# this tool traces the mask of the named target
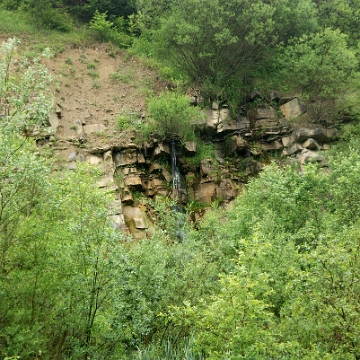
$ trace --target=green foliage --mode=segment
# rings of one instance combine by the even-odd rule
[[[89,76],[94,79],[99,78],[99,73],[96,71],[92,70],[91,69],[88,73]]]
[[[91,70],[91,69],[94,70],[96,69],[96,65],[93,63],[88,63],[87,66],[87,68]]]
[[[285,53],[281,55],[282,62],[285,72],[286,84],[294,91],[304,98],[309,100],[309,107],[315,119],[320,120],[331,111],[335,113],[341,109],[342,99],[346,99],[352,93],[356,91],[354,84],[354,79],[357,78],[356,71],[358,66],[358,62],[354,52],[348,48],[346,41],[346,36],[338,30],[325,29],[321,32],[310,35],[305,35],[295,40],[286,48]]]
[[[191,141],[195,140],[195,132],[194,134],[195,125],[201,121],[203,117],[198,109],[190,106],[189,99],[185,96],[170,92],[161,94],[157,97],[151,98],[148,102],[148,108],[151,120],[148,124],[149,132],[170,140],[179,138],[185,141]]]
[[[214,164],[218,164],[218,162],[216,158],[216,148],[214,144],[209,144],[199,139],[196,142],[197,147],[196,150],[197,150],[195,155],[190,157],[185,157],[184,160],[185,165],[189,167],[195,171],[198,167],[200,164],[202,160],[207,159],[211,160]]]
[[[71,18],[62,7],[58,5],[56,0],[43,0],[41,3],[37,1],[33,0],[12,1],[10,0],[5,5],[6,8],[13,9],[19,9],[28,13],[35,19],[38,27],[40,26],[45,28],[59,31],[64,32],[70,32],[73,28],[73,23]]]
[[[109,79],[110,79],[112,83],[117,84],[125,83],[129,83],[133,78],[132,74],[128,73],[123,73],[115,72],[111,74],[109,74]]]
[[[88,168],[79,166],[79,171],[61,174],[51,173],[51,167],[39,154],[34,143],[22,136],[25,130],[42,125],[50,106],[51,98],[47,88],[49,79],[47,71],[40,63],[40,59],[16,62],[16,41],[10,40],[1,47],[0,75],[1,103],[6,104],[0,127],[0,164],[1,168],[0,225],[0,293],[3,300],[0,305],[0,357],[11,357],[34,358],[40,356],[49,359],[61,356],[89,356],[96,353],[106,358],[109,345],[114,353],[118,339],[111,335],[109,319],[113,318],[107,310],[113,307],[116,295],[112,290],[118,281],[117,270],[125,263],[119,240],[121,236],[109,226],[106,206],[109,200],[92,184],[96,174]],[[21,78],[15,71],[18,67],[23,70]],[[118,354],[122,352],[122,345],[118,345]],[[103,334],[102,338],[93,335],[99,332]],[[108,321],[103,320],[106,312]]]
[[[225,4],[215,0],[205,2],[201,1],[187,0],[182,2],[180,6],[174,5],[168,15],[161,19],[161,27],[154,33],[158,40],[158,53],[175,67],[193,80],[201,84],[206,83],[211,84],[212,90],[209,94],[214,97],[225,97],[221,92],[234,77],[240,77],[252,69],[262,57],[264,47],[270,44],[273,38],[274,25],[273,18],[275,6],[259,1],[251,2],[240,0],[229,1]]]
[[[134,0],[91,0],[83,1],[65,0],[60,1],[69,9],[69,12],[73,14],[77,17],[84,21],[89,21],[94,15],[98,10],[101,14],[107,12],[111,20],[112,21],[117,22],[118,18],[126,17],[133,13],[137,12],[136,11]]]
[[[175,327],[193,336],[196,351],[203,352],[208,359],[238,359],[245,358],[293,359],[304,358],[308,359],[337,358],[352,359],[358,356],[360,349],[357,335],[359,331],[359,313],[356,303],[359,295],[357,286],[359,217],[358,172],[360,153],[351,151],[329,160],[330,174],[325,174],[312,165],[307,166],[301,176],[292,168],[279,169],[274,165],[267,167],[258,179],[250,181],[246,194],[240,197],[234,207],[229,209],[226,216],[217,212],[208,214],[195,236],[222,271],[219,283],[221,290],[195,304],[190,301],[181,306],[170,306],[166,316]]]
[[[30,17],[26,13],[18,11],[11,11],[5,10],[0,7],[0,15],[2,20],[0,24],[0,30],[3,34],[4,32],[8,35],[15,35],[19,36],[24,33],[32,33],[38,30],[36,26]]]
[[[316,32],[319,28],[319,22],[317,9],[313,0],[303,0],[295,2],[289,0],[285,0],[278,4],[275,9],[274,17],[276,20],[275,24],[278,43],[284,42],[286,44],[293,38],[299,37],[303,35],[307,35]]]
[[[132,111],[134,112],[129,112],[125,114],[120,115],[117,119],[116,122],[117,126],[120,131],[133,131],[137,130],[139,133],[143,132],[144,125],[141,120],[140,115],[138,112]]]
[[[41,193],[29,193],[32,201],[32,211],[23,215],[16,224],[17,228],[9,239],[2,229],[2,265],[1,292],[3,296],[2,309],[0,341],[6,355],[19,355],[27,359],[41,353],[47,358],[53,358],[58,354],[72,354],[77,357],[85,353],[90,355],[111,335],[109,322],[104,321],[105,310],[113,303],[115,294],[109,292],[118,282],[114,264],[118,270],[123,265],[123,257],[118,237],[107,223],[106,207],[107,199],[91,185],[92,181],[87,168],[59,177],[54,177],[34,175],[26,180],[33,182],[41,178]],[[28,185],[24,186],[19,182],[14,182],[12,186],[27,192]],[[100,331],[104,337],[93,336]],[[30,161],[28,167],[34,167],[34,161]]]
[[[333,144],[329,152],[331,155],[335,155],[339,153],[348,153],[349,148],[353,149],[357,151],[360,150],[360,124],[357,120],[351,123],[341,125],[340,132],[339,141]]]
[[[107,19],[107,12],[101,13],[97,10],[96,10],[92,19],[90,22],[89,27],[90,29],[94,30],[97,36],[100,41],[111,42],[121,47],[128,47],[132,43],[131,37],[124,32],[123,29],[119,28],[112,22]]]
[[[327,172],[310,163],[299,173],[297,168],[271,165],[247,185],[247,190],[226,210],[214,207],[193,230],[182,213],[173,211],[175,203],[167,198],[148,205],[150,215],[156,219],[157,228],[152,238],[133,243],[111,225],[107,210],[110,200],[93,184],[98,174],[81,163],[76,171],[56,173],[41,155],[32,140],[22,137],[44,129],[52,105],[51,78],[40,57],[24,59],[18,55],[18,41],[10,40],[2,45],[0,52],[0,338],[0,358],[45,359],[79,358],[118,359],[355,359],[360,357],[359,285],[360,187],[357,124],[345,130],[343,137],[355,148],[329,158]],[[357,113],[358,60],[346,43],[355,44],[358,36],[355,27],[358,2],[277,1],[272,3],[234,0],[224,3],[187,0],[180,5],[164,1],[138,2],[137,32],[150,28],[160,39],[159,53],[167,53],[181,72],[199,81],[211,96],[224,98],[245,92],[243,85],[250,88],[254,78],[263,73],[263,82],[286,78],[285,86],[309,100],[309,107],[321,120],[330,110]],[[167,140],[196,140],[194,125],[202,120],[198,108],[190,107],[187,97],[169,92],[149,100],[149,119],[146,129],[138,113],[125,114],[118,119],[119,129],[147,131]],[[93,1],[77,5],[79,13],[95,14],[91,26],[101,40],[122,44],[126,23],[113,1]],[[10,26],[10,20],[21,16],[1,10],[3,31],[36,31],[21,21]],[[198,153],[185,164],[196,168],[203,158],[214,158],[214,148],[198,140]],[[14,9],[20,6],[32,13],[30,1],[7,1],[1,4]],[[41,14],[52,14],[61,2],[46,1]],[[46,26],[61,29],[64,18],[53,17]],[[149,55],[154,54],[147,33],[140,37]],[[203,206],[193,201],[188,211],[195,211]],[[127,80],[115,74],[110,78],[114,83]],[[318,24],[335,27],[316,32]],[[265,50],[270,41],[274,46],[279,39],[284,43]],[[165,72],[172,78],[174,69],[166,68]],[[272,56],[279,49],[282,61]],[[88,65],[95,75],[94,64]]]
[[[350,44],[356,47],[360,39],[360,33],[357,24],[357,18],[360,13],[360,3],[358,0],[352,1],[343,1],[333,0],[324,2],[316,0],[312,2],[315,4],[318,14],[318,20],[321,26],[335,29],[339,29],[343,33],[348,35]]]
[[[49,111],[52,106],[53,99],[49,89],[52,79],[49,72],[41,63],[41,58],[51,56],[48,48],[39,56],[32,59],[20,58],[18,52],[19,41],[15,39],[10,39],[1,45],[0,52],[0,114],[3,118],[2,121],[3,131],[8,131],[20,133],[27,135],[39,130],[47,123]]]

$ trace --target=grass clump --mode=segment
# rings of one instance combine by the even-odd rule
[[[99,78],[99,73],[96,71],[89,71],[88,74],[90,77],[94,79]]]
[[[117,119],[116,121],[117,127],[119,131],[137,131],[142,132],[143,128],[143,124],[141,120],[141,116],[140,116],[139,112],[133,111],[134,112],[129,112],[125,114],[121,114]]]
[[[109,74],[109,78],[111,82],[115,84],[126,83],[126,84],[133,80],[133,76],[130,76],[132,75],[127,73],[127,74],[115,72],[111,74]]]
[[[95,70],[96,69],[96,65],[93,63],[88,63],[87,65],[87,69],[91,70]]]
[[[211,160],[212,163],[217,164],[218,164],[218,162],[215,155],[216,153],[216,146],[213,144],[208,144],[203,141],[198,139],[196,142],[197,144],[197,150],[195,155],[191,157],[184,157],[184,162],[186,166],[194,170],[199,166],[202,160],[207,159]]]

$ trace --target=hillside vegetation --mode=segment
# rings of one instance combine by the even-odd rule
[[[0,56],[0,360],[58,359],[275,359],[360,359],[360,214],[359,39],[358,19],[360,3],[356,1],[300,1],[188,0],[178,1],[46,0],[0,0],[0,34],[3,39]],[[157,226],[151,237],[138,242],[112,225],[109,219],[109,204],[114,200],[95,184],[101,172],[86,163],[78,163],[76,169],[64,170],[35,140],[46,138],[49,111],[54,107],[54,91],[63,96],[46,64],[51,53],[64,54],[71,47],[99,46],[99,42],[107,42],[106,50],[111,58],[136,56],[160,75],[151,78],[168,88],[167,92],[146,88],[148,118],[141,124],[126,114],[116,120],[119,133],[135,128],[142,142],[155,135],[162,138],[200,141],[192,126],[201,117],[196,107],[189,107],[183,93],[192,86],[204,100],[203,108],[214,102],[228,105],[234,118],[239,114],[252,90],[267,93],[274,89],[299,96],[308,108],[305,121],[334,123],[341,131],[340,139],[326,154],[326,166],[310,162],[299,170],[297,165],[283,165],[278,158],[248,183],[244,192],[225,210],[215,203],[200,222],[190,223],[186,214],[173,211],[177,201],[166,197],[147,202]],[[96,63],[83,59],[82,65],[96,91],[100,90]],[[134,81],[123,73],[116,72],[106,76],[114,84]],[[65,69],[72,77],[73,59],[65,56]],[[146,81],[139,75],[137,80],[142,86]]]

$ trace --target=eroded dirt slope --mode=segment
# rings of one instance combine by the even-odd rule
[[[58,116],[58,124],[55,134],[58,143],[56,154],[62,161],[67,161],[70,155],[75,152],[85,151],[93,148],[110,146],[116,144],[121,134],[116,124],[118,117],[124,115],[138,121],[144,116],[146,111],[145,104],[146,97],[165,89],[164,82],[160,80],[156,72],[145,64],[124,51],[115,53],[113,49],[107,45],[98,45],[100,46],[68,48],[65,52],[57,54],[51,59],[47,60],[46,64],[54,75],[55,106]]]

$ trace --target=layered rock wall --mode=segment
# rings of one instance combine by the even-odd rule
[[[178,203],[185,205],[190,202],[197,204],[197,208],[205,208],[215,201],[225,206],[235,199],[242,191],[249,177],[254,176],[270,161],[272,156],[291,157],[297,160],[300,167],[308,161],[325,162],[318,151],[329,148],[328,144],[334,137],[336,131],[313,124],[299,127],[290,122],[305,113],[306,109],[297,98],[283,98],[275,92],[274,99],[278,102],[272,106],[264,102],[256,103],[250,101],[234,120],[226,107],[221,108],[217,103],[208,111],[206,119],[196,129],[197,133],[206,142],[214,146],[213,156],[201,158],[196,142],[187,142],[175,141],[175,149],[169,141],[161,141],[155,139],[143,144],[135,143],[133,134],[125,132],[119,141],[111,145],[92,149],[81,154],[73,154],[69,157],[70,165],[74,167],[80,158],[104,169],[104,177],[98,186],[113,192],[116,198],[110,213],[115,227],[128,231],[136,238],[142,238],[152,234],[154,225],[145,202],[138,199],[149,198],[155,199],[160,196],[176,196]],[[176,150],[179,179],[179,188],[175,195],[173,189],[174,170],[171,165],[174,150]],[[259,93],[253,93],[253,98],[259,99]]]

